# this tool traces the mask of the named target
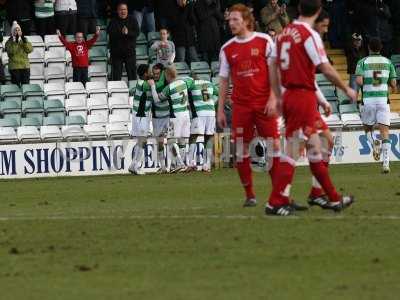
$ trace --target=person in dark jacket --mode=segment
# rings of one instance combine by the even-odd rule
[[[177,0],[177,14],[171,20],[170,29],[173,41],[176,47],[176,55],[175,62],[182,62],[186,61],[190,63],[191,62],[199,60],[197,54],[195,46],[195,38],[194,25],[195,21],[193,11],[193,3],[187,3],[187,0]]]
[[[7,20],[10,26],[12,25],[13,21],[17,21],[25,35],[31,35],[31,29],[33,17],[34,8],[33,1],[29,0],[9,0],[5,3],[7,15]]]
[[[133,0],[134,5],[133,6],[133,14],[135,17],[138,23],[140,30],[145,33],[149,32],[153,32],[156,30],[155,28],[154,9],[154,5],[153,0]]]
[[[208,62],[214,61],[218,60],[218,56],[221,44],[220,25],[223,21],[223,16],[220,10],[220,4],[219,0],[198,0],[194,5],[194,11],[196,19],[197,25],[198,41],[199,47],[199,51],[202,55],[204,60]]]
[[[96,20],[98,16],[97,9],[97,1],[95,0],[76,0],[77,5],[78,23],[78,30],[84,34],[85,37],[87,34],[94,33],[96,30],[97,20]]]
[[[359,90],[359,88],[356,82],[356,68],[358,61],[367,56],[367,54],[364,47],[363,46],[363,39],[361,35],[356,33],[352,34],[352,39],[350,44],[345,50],[347,61],[347,72],[349,75],[349,85],[355,90]]]
[[[128,15],[128,6],[124,3],[120,3],[117,8],[118,16],[110,21],[107,30],[109,37],[109,42],[110,54],[112,69],[112,80],[121,80],[123,63],[125,64],[128,80],[136,80],[136,39],[139,33],[139,27],[135,18]]]

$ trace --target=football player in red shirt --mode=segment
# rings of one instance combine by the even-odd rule
[[[322,160],[321,142],[318,135],[316,121],[318,117],[317,100],[315,80],[315,72],[317,67],[329,80],[348,95],[352,100],[356,101],[356,92],[343,82],[339,75],[329,62],[325,52],[324,46],[319,34],[312,29],[321,9],[321,0],[300,0],[299,6],[300,18],[287,26],[277,40],[277,61],[281,83],[285,90],[281,98],[279,87],[272,86],[278,99],[278,104],[281,108],[286,127],[286,145],[285,149],[286,155],[282,155],[279,170],[266,210],[267,214],[287,216],[293,212],[289,204],[290,189],[293,180],[296,162],[298,158],[300,141],[306,140],[307,155],[312,173],[327,194],[329,200],[323,208],[340,211],[352,204],[354,200],[352,196],[343,196],[338,194],[330,178],[327,167]]]
[[[268,146],[269,171],[272,181],[276,178],[279,166],[280,146],[278,123],[276,111],[276,97],[271,91],[271,85],[277,84],[277,72],[270,70],[271,66],[276,69],[274,43],[268,35],[254,32],[255,20],[249,8],[242,4],[238,4],[231,7],[229,11],[229,25],[234,37],[221,47],[220,56],[220,87],[217,120],[220,128],[227,128],[227,122],[224,107],[229,85],[229,77],[233,85],[232,100],[232,136],[235,146],[236,167],[242,184],[245,190],[246,198],[244,206],[255,206],[257,202],[253,188],[252,173],[249,155],[249,146],[254,137],[255,128],[260,136],[266,140]]]

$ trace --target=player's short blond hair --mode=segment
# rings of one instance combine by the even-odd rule
[[[177,78],[177,71],[175,65],[170,65],[166,67],[164,73],[165,71],[165,76],[173,80]]]

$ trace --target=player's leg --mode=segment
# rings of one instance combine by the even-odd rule
[[[197,140],[200,135],[191,133],[189,140],[189,149],[188,156],[187,165],[189,169],[187,170],[194,170],[196,167],[196,151],[197,143],[196,145]]]
[[[253,137],[254,133],[253,113],[251,108],[243,105],[234,104],[232,112],[232,135],[235,158],[235,166],[239,175],[241,183],[245,191],[245,195],[246,199],[244,205],[245,207],[250,206],[255,206],[257,202],[255,196],[253,186],[252,169],[251,171],[249,152],[249,144]]]
[[[156,138],[157,142],[157,161],[158,161],[160,165],[160,170],[159,168],[158,173],[165,173],[169,170],[166,167],[166,161],[165,163],[166,158],[165,154],[166,150],[165,143],[165,139],[167,136],[168,132],[169,118],[154,118],[152,119],[153,123],[153,129],[154,137]]]
[[[324,130],[319,133],[320,141],[321,139],[321,144],[322,158],[325,165],[329,167],[330,158],[333,148],[334,143],[332,134],[327,126]],[[318,202],[325,203],[326,201],[325,197],[326,195],[325,191],[322,188],[320,184],[316,178],[312,175],[312,187],[308,198],[309,202],[313,203]],[[323,199],[318,199],[322,197]]]
[[[134,148],[133,159],[131,164],[129,168],[129,170],[132,174],[139,175],[144,175],[144,173],[142,169],[144,156],[144,147],[146,143],[146,137],[137,137],[137,142]]]
[[[182,171],[186,171],[187,168],[185,162],[187,163],[188,162],[187,153],[187,147],[189,142],[190,134],[190,129],[191,125],[189,113],[183,115],[180,119],[179,124],[179,137],[178,142],[180,153],[180,155],[183,161]]]
[[[379,128],[380,133],[382,142],[382,154],[383,164],[382,169],[383,173],[389,173],[390,171],[390,158],[389,154],[390,152],[391,144],[389,136],[390,118],[390,106],[387,104],[381,104],[383,105],[378,105],[377,110],[377,121]]]
[[[371,104],[367,104],[363,105],[360,111],[362,121],[365,133],[373,151],[372,152],[373,156],[376,161],[379,161],[380,159],[381,150],[380,141],[374,137],[374,130],[373,126],[376,124],[377,120],[376,116],[377,116],[376,106]]]
[[[205,157],[203,165],[203,171],[206,172],[211,172],[211,166],[213,157],[214,141],[214,137],[215,131],[216,121],[215,117],[206,117],[204,132],[204,141],[205,153]]]
[[[319,137],[317,133],[312,133],[309,137],[307,143],[307,155],[309,162],[310,168],[312,173],[328,196],[329,201],[325,206],[318,204],[318,205],[328,209],[332,209],[336,211],[339,211],[351,205],[354,200],[352,196],[343,196],[337,193],[336,189],[333,184],[329,175],[328,169],[326,165],[323,161],[321,148],[321,142]]]

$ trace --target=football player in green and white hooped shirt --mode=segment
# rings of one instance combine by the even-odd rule
[[[362,86],[362,99],[363,105],[360,111],[362,120],[367,137],[373,149],[373,155],[375,160],[379,161],[381,151],[383,158],[383,172],[386,173],[390,172],[389,163],[389,151],[391,146],[389,138],[390,115],[389,96],[389,85],[394,91],[396,88],[396,75],[395,68],[389,59],[381,55],[382,45],[381,41],[377,38],[371,38],[369,42],[369,47],[370,55],[360,60],[357,65],[356,72],[357,77],[356,81],[358,85]],[[379,140],[375,140],[373,134],[373,127],[376,123],[379,127],[382,141],[382,149],[381,149]]]
[[[159,173],[164,173],[167,171],[165,163],[164,144],[165,138],[167,138],[168,130],[169,126],[170,110],[169,101],[157,102],[154,101],[151,94],[152,104],[152,112],[153,134],[157,141],[158,146],[157,151],[158,158],[157,160],[160,164]],[[157,93],[161,93],[167,84],[166,79],[165,81],[164,66],[160,63],[153,66],[152,71],[156,89]]]
[[[153,98],[155,102],[165,102],[169,101],[171,109],[168,136],[167,141],[168,147],[176,161],[176,169],[173,171],[181,171],[187,169],[184,160],[186,153],[186,147],[188,143],[190,134],[190,116],[188,108],[188,87],[190,84],[191,79],[177,79],[177,72],[175,66],[171,65],[165,69],[165,75],[168,85],[164,88],[162,92],[158,94],[154,84],[152,87]],[[170,165],[166,167],[169,169]]]
[[[137,139],[137,143],[135,147],[132,162],[128,170],[132,173],[138,175],[143,175],[144,173],[142,169],[144,154],[144,147],[146,143],[150,125],[150,115],[152,102],[151,93],[151,89],[149,84],[151,72],[148,64],[140,64],[137,71],[139,78],[136,85],[133,100],[133,105],[132,109],[133,113],[132,120],[132,130],[131,135]]]
[[[207,172],[211,172],[211,167],[213,144],[213,138],[215,131],[216,124],[215,111],[215,107],[218,100],[218,91],[217,87],[207,80],[197,79],[197,74],[192,74],[193,79],[194,79],[189,87],[189,104],[192,118],[191,123],[189,146],[188,165],[190,170],[196,170],[196,141],[199,136],[204,136],[204,143],[206,152],[203,167],[203,171]]]

